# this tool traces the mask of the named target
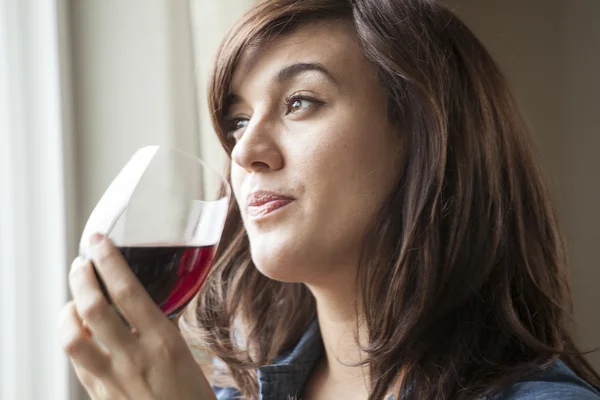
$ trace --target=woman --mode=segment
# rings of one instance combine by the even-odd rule
[[[135,329],[130,332],[101,295],[90,264],[76,259],[69,279],[75,300],[64,308],[61,329],[64,345],[83,384],[94,398],[159,399],[232,399],[240,396],[249,399],[453,399],[599,399],[600,378],[578,352],[570,333],[570,299],[564,243],[523,122],[499,69],[473,34],[445,8],[432,0],[269,0],[258,5],[234,27],[219,50],[210,88],[210,107],[220,139],[231,157],[230,180],[235,195],[213,272],[181,325],[190,342],[193,337],[215,355],[215,368],[203,368],[212,383],[210,387],[177,330],[150,300],[109,241],[99,236],[93,259],[113,298]],[[94,333],[107,347],[103,352],[89,336]]]

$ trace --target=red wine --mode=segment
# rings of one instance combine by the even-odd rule
[[[118,247],[132,270],[155,302],[167,316],[171,317],[179,313],[189,302],[198,291],[208,274],[214,255],[214,246],[195,247],[191,246],[152,246],[134,246]],[[96,274],[103,292],[109,301],[111,300],[100,277]]]

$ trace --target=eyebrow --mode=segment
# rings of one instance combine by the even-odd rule
[[[338,80],[320,63],[302,62],[292,64],[281,69],[276,75],[275,80],[280,84],[285,83],[300,74],[309,71],[315,71],[319,72],[325,76],[331,81],[336,84],[338,84]],[[243,102],[242,97],[234,93],[231,93],[226,96],[225,103],[227,108],[233,105]]]
[[[338,83],[336,78],[321,64],[317,63],[295,63],[281,69],[277,74],[276,78],[279,83],[284,83],[290,80],[301,73],[308,71],[317,71],[321,73],[334,83]]]

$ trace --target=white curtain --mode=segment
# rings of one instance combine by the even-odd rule
[[[61,102],[59,43],[59,15],[56,0],[0,0],[0,400],[68,399],[69,377],[68,363],[60,348],[57,338],[57,314],[67,299],[66,273],[68,260],[67,189],[65,178],[66,164],[65,149],[70,148],[64,136]]]

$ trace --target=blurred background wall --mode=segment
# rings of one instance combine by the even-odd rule
[[[253,0],[161,0],[64,0],[62,4],[69,24],[64,50],[69,56],[70,79],[65,82],[71,93],[69,117],[75,151],[75,167],[72,172],[75,191],[75,241],[93,207],[110,181],[136,148],[151,143],[174,144],[201,156],[214,165],[222,165],[224,157],[211,130],[206,108],[206,78],[216,46],[224,33]],[[445,0],[483,41],[505,72],[538,139],[541,158],[546,170],[566,233],[573,267],[573,288],[576,316],[581,344],[586,350],[600,345],[600,250],[598,228],[600,224],[600,159],[596,156],[600,148],[600,102],[596,99],[600,92],[600,24],[600,0]],[[600,352],[588,357],[600,370]],[[75,387],[73,399],[82,394]]]

